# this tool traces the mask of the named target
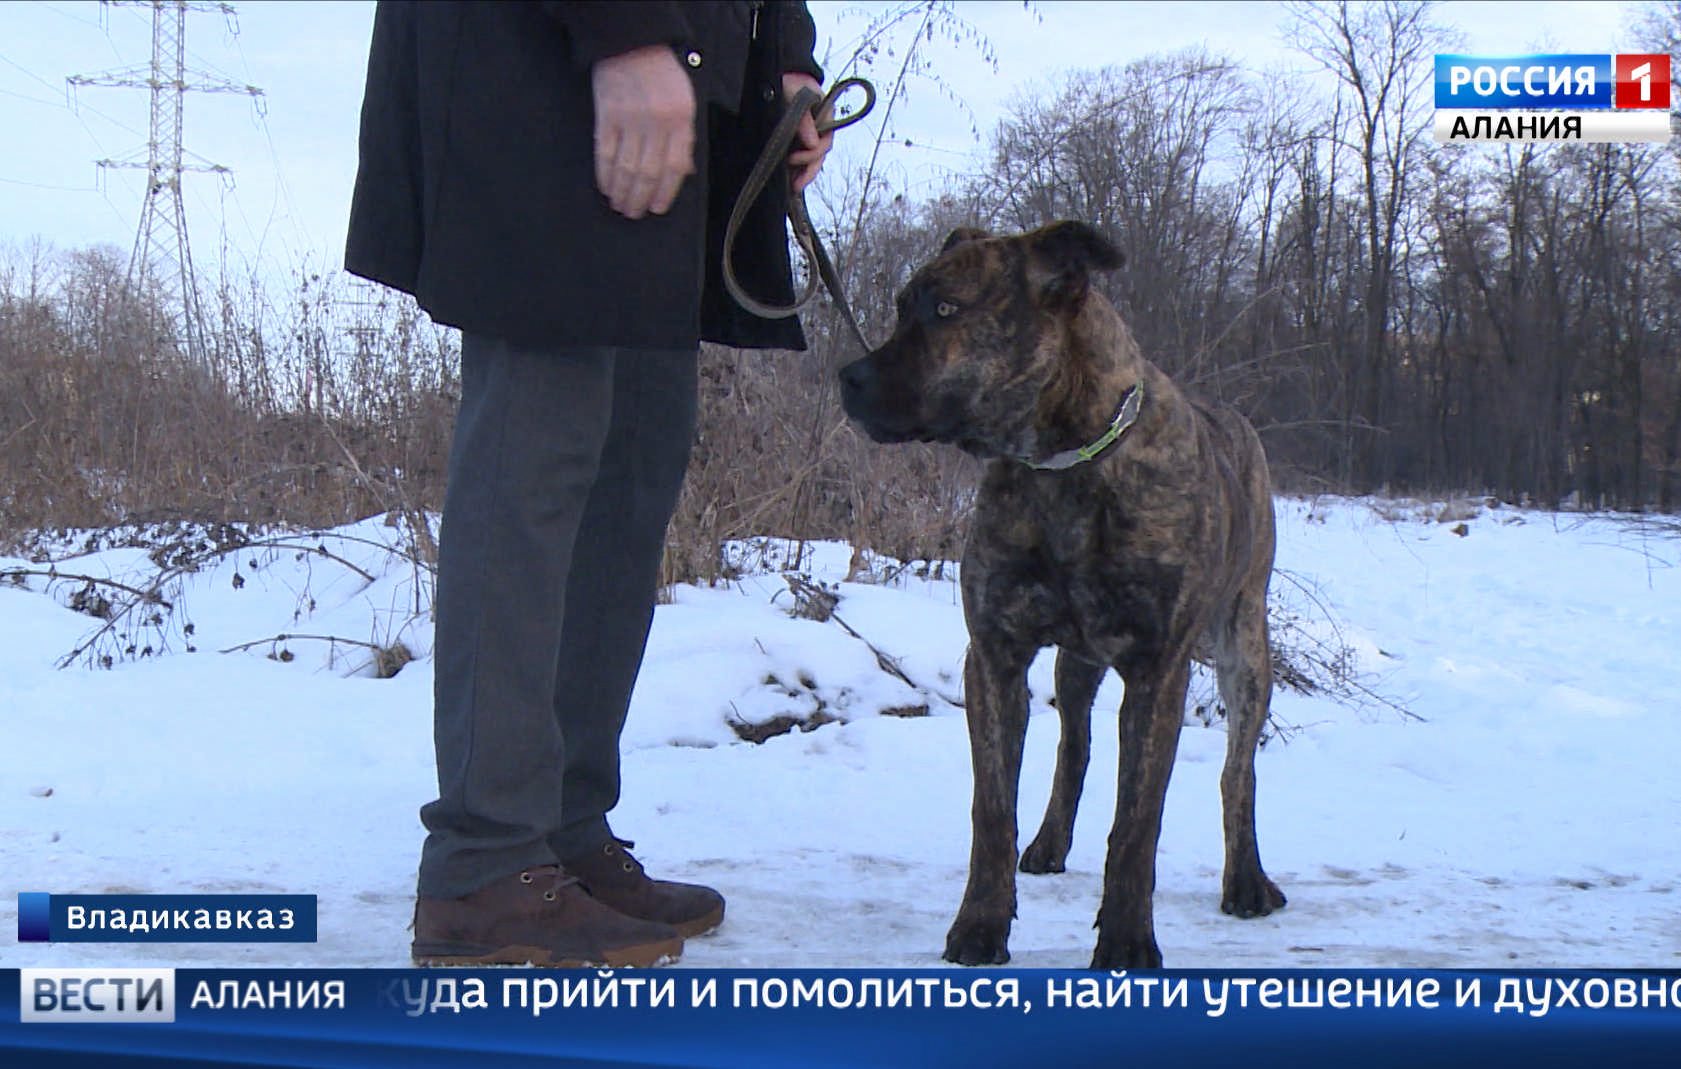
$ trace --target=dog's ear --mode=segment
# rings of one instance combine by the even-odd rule
[[[1092,270],[1114,270],[1123,266],[1125,259],[1119,248],[1094,228],[1084,223],[1066,220],[1047,225],[1024,236],[1030,250],[1030,273],[1049,302],[1058,305],[1078,306],[1084,299],[1089,286],[1089,277]]]
[[[941,248],[941,255],[949,251],[956,246],[966,242],[988,238],[990,234],[982,229],[964,226],[956,228],[949,234]]]

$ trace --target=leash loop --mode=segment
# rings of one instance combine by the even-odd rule
[[[875,103],[875,90],[872,84],[863,78],[850,77],[838,81],[814,104],[805,104],[806,108],[815,106],[815,116],[819,134],[846,128],[861,120],[869,114]],[[866,96],[862,105],[837,119],[834,115],[837,100],[847,91],[854,88],[862,90]],[[796,111],[801,106],[801,102],[815,95],[816,91],[806,86],[796,97],[790,107]]]
[[[793,235],[810,265],[805,291],[790,306],[770,305],[755,299],[740,283],[733,266],[733,255],[738,232],[748,212],[780,168],[785,182],[791,181],[784,165],[805,114],[813,114],[820,135],[845,128],[863,119],[875,105],[875,88],[864,79],[853,77],[836,81],[824,95],[807,86],[796,95],[767,142],[733,208],[725,233],[722,258],[724,282],[729,293],[742,307],[761,318],[778,319],[794,316],[814,301],[820,284],[825,286],[862,351],[871,350],[846,299],[840,279],[810,219],[803,193],[789,189],[787,213]],[[851,89],[861,89],[866,96],[861,106],[837,119],[833,113],[838,99]]]

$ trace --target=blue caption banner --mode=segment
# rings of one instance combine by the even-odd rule
[[[18,943],[202,943],[313,943],[317,941],[317,895],[201,894],[62,895],[26,891],[18,896]]]
[[[237,970],[83,968],[0,970],[0,1060],[10,1069],[62,1063],[71,1052],[106,1069],[159,1065],[476,1065],[472,1050],[527,1064],[580,1066],[893,1067],[948,1066],[1221,1064],[1298,1069],[1302,1062],[1379,1069],[1525,1064],[1673,1068],[1681,1040],[1681,971],[1161,970],[1134,974],[1012,969],[838,970]]]
[[[1561,108],[1576,110],[1612,108],[1614,100],[1615,79],[1611,54],[1548,54],[1521,56],[1492,57],[1439,54],[1435,56],[1435,106],[1439,109],[1504,108],[1540,109]]]

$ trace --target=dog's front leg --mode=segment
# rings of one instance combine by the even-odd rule
[[[1109,837],[1102,901],[1097,920],[1099,935],[1090,968],[1099,969],[1160,968],[1163,961],[1153,931],[1153,899],[1157,847],[1166,792],[1175,757],[1188,681],[1188,649],[1175,654],[1167,664],[1129,674],[1119,718],[1119,767],[1115,821]]]
[[[1015,910],[1015,868],[1017,857],[1017,799],[1028,710],[1027,669],[1033,651],[1023,651],[1003,642],[973,638],[965,667],[966,711],[973,766],[972,841],[969,878],[959,912],[949,932],[943,958],[964,965],[1003,964],[1009,960],[1008,937]]]

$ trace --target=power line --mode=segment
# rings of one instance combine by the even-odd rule
[[[56,90],[58,86],[29,70],[3,54],[0,54],[0,61],[4,63],[51,90]]]
[[[63,192],[97,192],[96,187],[72,187],[0,177],[0,183],[31,188]]]
[[[35,104],[56,108],[64,107],[63,102],[34,97],[11,90],[0,88],[0,94]]]
[[[100,22],[77,15],[48,3],[37,0],[38,6],[72,21],[104,30],[105,28]]]
[[[256,110],[256,121],[263,134],[273,168],[275,183],[275,194],[270,203],[267,218],[260,233],[245,214],[242,201],[235,197],[236,208],[256,242],[259,256],[274,228],[276,216],[283,212],[292,229],[292,246],[287,251],[296,254],[313,245],[299,222],[300,216],[293,198],[279,151],[274,141],[273,132],[267,120],[267,109],[259,106]],[[251,73],[248,57],[244,53],[240,37],[236,34],[233,41],[242,71],[248,78]],[[284,248],[287,240],[282,236],[277,239]]]
[[[95,108],[81,105],[78,100],[74,105],[68,100],[54,101],[31,96],[11,90],[0,89],[0,93],[43,106],[61,108],[70,111],[90,140],[96,145],[100,145],[100,139],[80,114],[83,109],[118,128],[138,136],[145,136],[142,132]],[[0,61],[49,89],[57,91],[59,86],[0,53]],[[38,188],[56,189],[70,191],[70,187],[53,186],[10,179],[7,184],[34,186]]]

